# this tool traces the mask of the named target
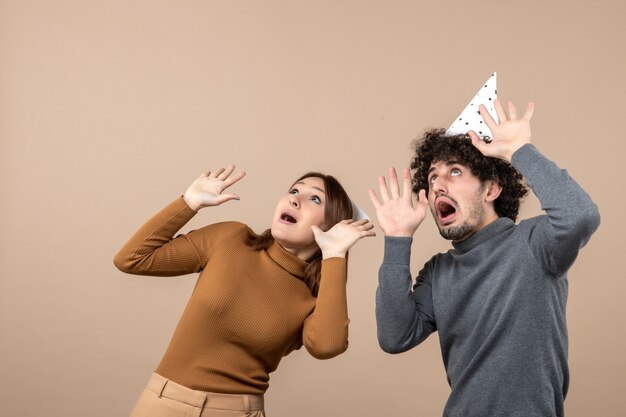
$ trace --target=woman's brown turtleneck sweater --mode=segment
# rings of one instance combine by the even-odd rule
[[[170,276],[200,272],[199,278],[165,354],[156,370],[161,375],[191,389],[221,393],[246,394],[263,394],[268,388],[269,373],[275,370],[283,356],[304,345],[313,356],[320,359],[333,357],[345,351],[348,344],[348,325],[346,291],[346,259],[330,258],[323,261],[319,292],[316,299],[302,279],[306,263],[287,251],[274,241],[266,250],[255,251],[245,244],[253,232],[246,225],[236,222],[217,223],[173,238],[174,234],[196,214],[180,197],[162,210],[141,227],[115,257],[115,265],[124,272],[143,275]]]

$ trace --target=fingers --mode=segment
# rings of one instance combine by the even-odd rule
[[[369,219],[354,220],[350,219],[345,219],[335,224],[331,229],[335,227],[340,228],[344,226],[352,228],[359,230],[371,230],[374,226]]]
[[[222,167],[213,172],[209,171],[207,171],[201,175],[206,176],[219,179],[223,181],[229,177],[235,169],[235,165],[231,164],[225,168]]]
[[[314,237],[317,241],[317,239],[319,235],[324,233],[318,226],[314,225],[312,225],[311,228],[314,235]]]
[[[379,189],[383,204],[392,199],[399,198],[400,196],[400,189],[396,171],[393,167],[388,169],[389,178],[390,183],[388,188],[384,175],[378,178],[379,185]],[[410,175],[410,171],[408,169],[404,169],[403,174],[404,178],[403,191],[405,198],[407,195],[410,197],[412,182]],[[370,198],[375,207],[379,207],[381,204],[373,190],[369,190]]]
[[[418,193],[418,204],[421,206],[428,206],[428,202],[426,194],[426,192],[424,189],[420,189]]]
[[[231,164],[222,171],[217,177],[219,179],[223,181],[228,178],[235,168],[235,164]]]
[[[515,120],[518,118],[516,108],[513,102],[508,100],[509,120]],[[531,118],[534,111],[534,102],[529,102],[527,106],[527,108],[524,115],[522,119],[529,121]]]
[[[363,219],[365,220],[361,220],[351,223],[353,224],[349,225],[353,227],[359,232],[360,238],[371,236],[376,236],[376,234],[374,230],[374,226],[373,224],[368,221],[370,220]]]
[[[207,204],[210,206],[215,206],[220,205],[228,201],[233,200],[240,200],[240,197],[236,194],[219,194],[214,200],[211,204]]]
[[[516,120],[517,118],[517,111],[512,101],[508,101],[507,105],[508,107],[509,116],[509,120]]]
[[[369,219],[351,220],[353,219],[345,219],[335,224],[339,224],[357,228],[361,227],[365,227],[369,228],[373,227]]]
[[[523,117],[524,120],[529,121],[531,118],[534,112],[534,102],[529,102],[525,113]]]
[[[236,166],[233,163],[225,168],[220,168],[215,171],[206,171],[201,174],[200,178],[213,178],[223,182],[223,184],[218,190],[220,193],[224,190],[240,180],[246,175],[246,171],[241,171],[233,175]]]
[[[508,114],[508,118],[499,99],[495,99],[495,107],[500,123],[509,120],[517,120],[518,116],[516,108],[512,101],[507,101]],[[529,102],[526,110],[524,116],[521,118],[525,120],[530,120],[533,114],[534,110],[534,102]],[[480,106],[481,114],[486,123],[487,120],[482,110],[482,105]],[[485,113],[488,114],[488,113],[485,107]],[[487,123],[490,128],[491,130],[491,125]]]
[[[223,168],[219,168],[218,170],[211,172],[210,173],[208,176],[212,178],[217,178],[225,169]]]
[[[496,113],[499,119],[499,123],[501,123],[507,120],[507,116],[506,113],[503,108],[500,100],[496,98],[495,103],[495,107]],[[485,110],[486,112],[486,107]],[[482,116],[482,111],[481,114]]]
[[[229,177],[224,181],[224,189],[228,188],[229,187],[240,180],[246,175],[246,171],[241,171]],[[234,165],[233,168],[234,170]]]
[[[370,221],[366,219],[355,221],[347,219],[336,224],[327,231],[325,232],[320,229],[316,226],[311,226],[313,232],[317,242],[322,236],[328,236],[336,242],[357,240],[368,236],[375,236],[374,225]]]
[[[342,223],[346,224],[348,226],[360,231],[366,231],[370,230],[375,227],[374,226],[368,219],[364,219],[355,221],[349,220],[345,220],[340,223]]]
[[[391,197],[396,199],[399,195],[399,185],[395,168],[389,168],[388,171],[389,172],[390,184]]]
[[[383,203],[385,203],[390,200],[390,197],[386,183],[385,177],[380,175],[379,180],[379,188]]]
[[[497,126],[497,124],[490,114],[485,106],[481,104],[479,107],[479,109],[481,116],[486,124],[493,133],[494,130]],[[500,120],[501,123],[503,121],[501,120],[506,120],[506,115],[504,115],[504,119],[500,115],[498,112],[498,116]],[[498,109],[498,100],[496,100],[496,109]],[[503,114],[504,112],[500,104],[500,110],[501,110]]]
[[[371,226],[371,224],[368,219],[362,219],[360,220],[353,221],[351,220],[344,220],[344,222],[348,221],[348,224],[350,224],[354,226],[361,226],[365,225],[369,223]]]
[[[381,204],[374,190],[370,189],[369,188],[368,192],[370,199],[374,207],[377,209],[382,206],[381,205]]]
[[[349,225],[351,227],[361,234],[362,235],[369,235],[369,233],[374,227],[373,223],[359,224],[360,225],[355,224],[356,222]]]
[[[473,146],[477,148],[481,153],[485,154],[485,152],[487,145],[484,140],[483,140],[473,131],[471,129],[468,133],[472,142]]]
[[[403,197],[410,200],[412,197],[412,179],[410,174],[410,170],[408,168],[404,168],[403,171],[403,175],[404,179],[403,184]]]

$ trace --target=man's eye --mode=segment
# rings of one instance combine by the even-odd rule
[[[429,183],[433,184],[437,177],[433,175],[431,178],[430,176]]]
[[[454,169],[451,171],[451,175],[453,176],[457,176],[461,174],[461,170],[459,169]]]

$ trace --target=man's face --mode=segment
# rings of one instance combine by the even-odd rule
[[[428,178],[429,187],[428,198],[430,208],[441,235],[446,239],[454,241],[461,241],[467,238],[485,226],[493,220],[493,216],[486,216],[487,201],[486,196],[487,192],[484,186],[468,167],[455,160],[447,161],[434,161],[429,169]]]

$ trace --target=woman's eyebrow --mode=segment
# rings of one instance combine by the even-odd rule
[[[310,187],[316,189],[325,194],[325,190],[319,187],[315,186],[312,186]],[[300,181],[295,184],[299,184],[306,185],[304,182]]]

